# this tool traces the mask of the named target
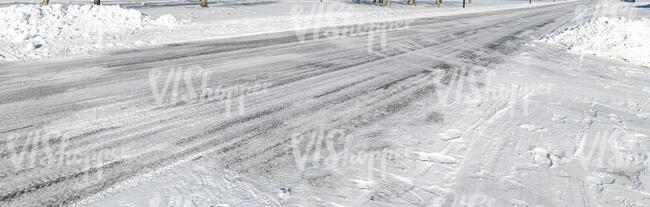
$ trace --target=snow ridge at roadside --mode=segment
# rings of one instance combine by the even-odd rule
[[[579,55],[594,55],[628,62],[646,67],[650,67],[650,20],[644,15],[637,15],[639,9],[624,3],[617,3],[604,1],[587,13],[594,13],[582,18],[576,18],[572,25],[560,29],[544,37],[541,41],[559,46],[571,53]]]
[[[6,61],[30,59],[36,59],[44,57],[67,56],[85,54],[121,46],[127,46],[121,41],[130,37],[135,31],[157,26],[172,26],[178,24],[177,20],[171,15],[166,15],[153,19],[137,10],[122,8],[118,5],[108,6],[51,4],[47,6],[33,5],[16,5],[0,8],[0,19],[3,23],[0,27],[0,61]]]

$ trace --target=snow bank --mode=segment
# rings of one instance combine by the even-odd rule
[[[559,45],[563,47],[568,51],[575,54],[591,54],[599,56],[622,60],[643,66],[650,67],[650,20],[646,18],[633,19],[633,20],[623,17],[617,17],[597,16],[589,19],[577,24],[557,31],[546,36],[542,41],[548,43]]]
[[[166,15],[156,19],[152,19],[137,10],[122,8],[118,6],[70,5],[53,4],[48,6],[32,5],[16,5],[0,9],[0,19],[3,23],[0,27],[0,60],[16,60],[55,56],[66,56],[82,54],[114,47],[119,44],[119,40],[126,38],[135,31],[144,29],[149,26],[170,26],[178,23],[172,15]]]

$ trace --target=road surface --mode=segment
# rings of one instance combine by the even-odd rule
[[[228,39],[168,45],[156,48],[120,52],[99,56],[21,63],[0,63],[0,131],[2,155],[0,174],[0,205],[5,206],[32,206],[88,204],[155,178],[158,173],[204,157],[216,157],[220,166],[245,175],[272,176],[296,167],[291,150],[291,137],[298,134],[339,129],[352,134],[359,129],[371,127],[407,110],[412,110],[413,105],[434,97],[453,80],[473,73],[482,74],[488,67],[503,63],[518,53],[519,46],[568,23],[578,2],[530,8],[384,23],[401,26],[336,36],[326,33],[332,29],[306,30],[301,42],[301,32],[287,32]],[[473,176],[473,168],[462,159],[486,156],[490,151],[468,143],[469,149],[447,169],[456,175],[440,182],[455,183],[456,193],[470,188],[460,179]],[[419,112],[427,115],[433,123],[443,122],[433,107]],[[493,121],[489,115],[476,122],[475,129],[481,130],[481,120]],[[440,78],[442,84],[432,84],[431,79]]]

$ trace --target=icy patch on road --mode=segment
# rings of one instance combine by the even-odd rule
[[[558,45],[562,47],[571,53],[580,55],[589,54],[626,61],[635,64],[650,67],[650,19],[644,18],[633,19],[622,16],[595,16],[572,26],[564,28],[548,35],[542,39],[542,42]]]
[[[68,5],[55,4],[50,6],[30,5],[16,5],[0,9],[0,19],[3,23],[0,27],[0,60],[18,60],[45,57],[77,55],[119,46],[123,40],[136,31],[149,27],[162,26],[171,26],[179,24],[172,15],[164,15],[157,19],[153,19],[137,10],[122,8],[118,6]]]

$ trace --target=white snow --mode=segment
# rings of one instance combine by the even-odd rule
[[[618,4],[607,2],[601,2],[601,8],[613,7],[617,10],[621,7],[625,8],[622,16],[621,13],[612,14],[609,12],[596,12],[596,14],[589,17],[576,19],[576,24],[558,30],[541,40],[544,42],[559,45],[569,52],[580,55],[589,55],[591,54],[630,62],[634,64],[650,67],[650,19],[643,16],[629,15],[636,14],[635,10],[624,4]]]
[[[178,23],[172,15],[163,15],[157,19],[153,19],[134,9],[125,9],[118,6],[71,5],[53,4],[48,6],[32,5],[16,5],[0,8],[0,18],[4,24],[0,25],[0,59],[7,60],[19,60],[43,57],[63,56],[85,54],[103,50],[109,48],[124,46],[129,43],[123,42],[138,30],[142,30],[150,26],[172,26]]]
[[[0,18],[5,24],[0,25],[0,61],[24,61],[38,59],[87,55],[95,55],[117,50],[158,46],[165,44],[211,39],[235,37],[276,32],[356,24],[482,12],[553,4],[553,2],[536,2],[532,6],[526,1],[476,1],[463,10],[459,1],[445,1],[441,8],[436,8],[429,2],[421,2],[416,6],[409,6],[394,0],[391,8],[380,6],[358,5],[347,2],[328,1],[321,3],[317,1],[298,2],[286,1],[269,2],[249,1],[227,1],[211,2],[209,8],[201,8],[194,4],[186,4],[175,1],[156,1],[145,4],[107,1],[102,6],[69,4],[57,4],[52,3],[48,6],[41,6],[32,2],[20,1],[27,4],[17,4],[6,7],[0,7]],[[562,3],[568,1],[558,1],[554,3]],[[125,3],[120,6],[115,3]]]
[[[321,74],[302,81],[268,89],[268,94],[248,99],[255,110],[293,102],[298,110],[318,107],[322,110],[285,118],[290,111],[234,126],[202,139],[220,141],[221,135],[244,131],[266,122],[284,121],[286,128],[273,129],[252,139],[233,138],[216,147],[199,152],[172,165],[115,185],[111,192],[79,202],[93,206],[309,206],[316,204],[330,206],[648,206],[650,136],[648,132],[650,112],[650,69],[593,56],[571,56],[548,44],[524,44],[508,56],[496,51],[486,51],[480,39],[489,36],[484,29],[476,35],[380,61],[372,62],[348,70]],[[107,14],[122,16],[118,23],[88,14],[88,21],[109,22],[92,26],[80,23],[81,17],[61,17],[101,7],[59,5],[59,17],[49,19],[38,13],[51,8],[36,6],[15,6],[36,9],[13,13],[11,25],[22,23],[24,27],[11,26],[15,31],[2,31],[8,34],[21,33],[0,46],[45,42],[54,51],[78,47],[77,54],[102,52],[108,47],[114,49],[305,28],[317,26],[487,10],[486,8],[463,11],[414,7],[391,10],[379,7],[345,5],[334,2],[325,5],[342,5],[346,8],[357,8],[360,13],[340,11],[331,17],[308,12],[316,3],[304,3],[306,14],[289,13],[291,4],[281,3],[257,7],[241,8],[212,7],[205,9],[191,7],[135,10],[111,6]],[[98,106],[108,110],[85,110],[72,113],[76,122],[58,108],[70,102],[81,103],[146,85],[146,78],[127,80],[115,78],[108,85],[71,88],[59,95],[42,96],[23,102],[3,104],[9,117],[15,117],[11,111],[30,112],[32,108],[58,113],[45,118],[44,127],[69,131],[81,136],[91,128],[76,123],[96,126],[134,126],[114,132],[109,131],[86,137],[89,145],[80,145],[79,152],[97,149],[110,142],[123,142],[129,145],[123,156],[145,156],[141,151],[166,150],[166,143],[177,143],[178,139],[219,123],[232,120],[212,110],[215,105],[204,104],[150,111],[135,100]],[[648,45],[636,35],[647,35],[647,19],[622,15],[602,15],[596,14],[581,18],[541,40],[560,45],[575,53],[579,47],[590,53],[641,64],[632,56],[643,55]],[[279,153],[273,163],[265,165],[259,163],[268,159],[235,160],[246,155],[261,157],[274,155],[268,145],[278,137],[280,141],[304,130],[340,126],[338,120],[362,117],[358,120],[344,123],[365,123],[368,115],[383,114],[383,106],[393,106],[420,88],[429,85],[442,86],[435,93],[416,99],[395,113],[354,129],[341,148],[327,149],[328,142],[321,135],[323,157],[350,154],[357,161],[338,165],[321,164],[321,151],[311,154],[311,168],[302,171],[294,166],[294,155]],[[476,59],[498,59],[497,63],[484,66],[456,61],[458,53],[442,56],[460,65],[457,74],[464,74],[446,84],[436,84],[436,75],[420,75],[395,84],[392,89],[374,90],[356,96],[356,100],[324,107],[304,100],[332,89],[355,83],[360,85],[338,91],[340,97],[375,88],[374,82],[393,80],[409,69],[420,74],[419,69],[454,70],[428,64],[422,68],[404,63],[425,63],[455,44],[462,51],[478,53]],[[237,53],[201,62],[220,74],[218,81],[229,82],[234,76],[261,71],[256,77],[276,75],[263,71],[267,68],[284,69],[294,61],[315,62],[332,57],[342,50],[323,47],[322,53],[286,55],[281,52],[302,52],[274,47],[264,48],[264,58],[256,57],[228,60]],[[51,72],[47,70],[5,75],[7,91],[31,91],[9,86],[20,85],[45,88],[115,71],[102,68],[82,72],[80,76],[70,75],[80,71]],[[557,21],[544,30],[521,34],[537,39],[563,22]],[[247,146],[222,154],[213,154],[216,149],[245,142]],[[150,63],[154,67],[176,66],[186,63],[188,59]],[[58,53],[50,52],[4,60],[26,60],[30,58],[57,57]],[[244,170],[225,169],[221,163],[226,155]],[[513,31],[502,27],[487,29],[509,36]],[[388,160],[376,155],[389,150],[396,151]],[[473,19],[465,23],[494,22],[494,19]],[[518,26],[527,20],[526,15],[515,16],[523,19],[510,26]],[[39,18],[54,22],[51,26],[39,23]],[[247,151],[266,151],[270,153],[250,155]],[[139,135],[150,131],[162,131],[152,136]],[[367,13],[371,18],[348,18]],[[456,29],[443,34],[472,30]],[[202,146],[206,140],[189,143]],[[277,10],[261,13],[260,8]],[[73,99],[57,102],[53,99],[67,98]],[[564,45],[552,39],[567,40]],[[367,42],[356,42],[362,49]],[[165,131],[160,128],[182,126]],[[89,45],[99,45],[104,47],[84,48]],[[323,21],[308,20],[307,15]],[[281,71],[282,79],[290,72]],[[441,11],[435,14],[424,14],[430,11]],[[342,38],[341,43],[353,43]],[[478,41],[477,46],[466,42]],[[25,181],[34,177],[22,176]]]

